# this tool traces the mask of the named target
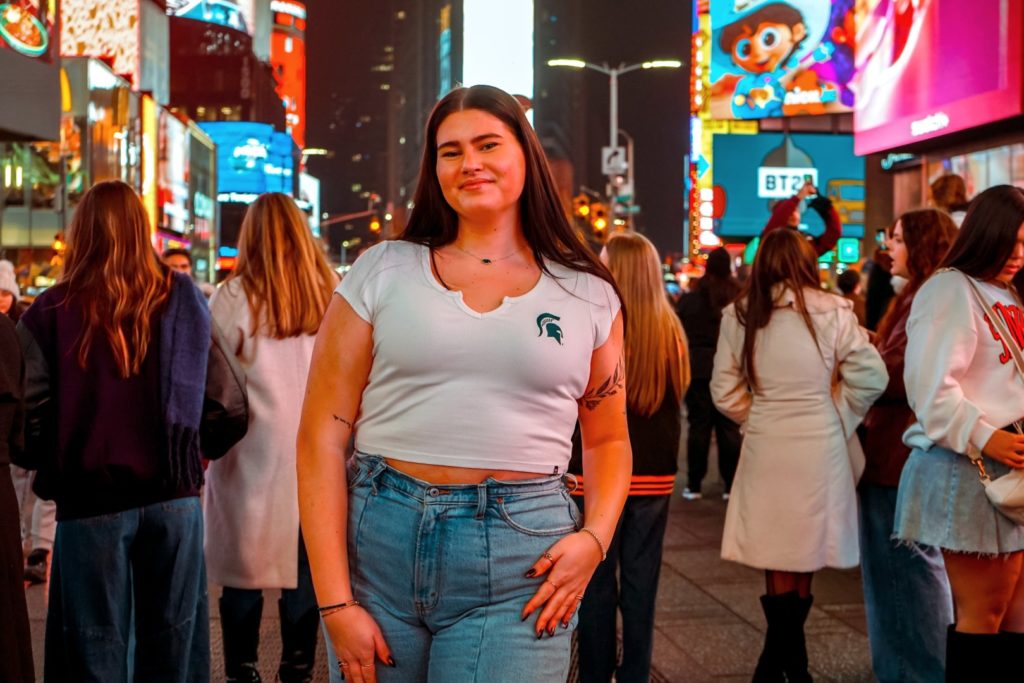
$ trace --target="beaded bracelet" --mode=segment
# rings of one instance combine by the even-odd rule
[[[318,611],[321,617],[324,617],[352,606],[356,606],[360,605],[358,600],[353,599],[349,601],[321,607],[318,607]]]
[[[607,558],[607,553],[604,545],[595,533],[587,527],[580,528],[580,532],[584,532],[590,535],[595,541],[599,547],[602,555],[602,562]]]

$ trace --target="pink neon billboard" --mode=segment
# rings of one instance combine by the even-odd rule
[[[857,97],[854,117],[855,152],[860,155],[893,149],[1024,113],[1024,93],[1022,89],[1024,4],[1019,0],[870,0],[862,7],[857,40]]]

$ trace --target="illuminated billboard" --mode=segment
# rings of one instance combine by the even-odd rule
[[[713,119],[748,119],[847,112],[854,107],[855,0],[711,0],[710,114]]]
[[[863,14],[858,20],[858,43],[859,97],[854,117],[855,145],[858,155],[887,150],[1019,115],[1024,111],[1022,80],[1024,5],[1018,0],[906,0],[902,2],[878,0],[864,3]]]
[[[254,196],[267,192],[281,192],[294,195],[295,169],[297,150],[292,138],[285,133],[275,131],[270,124],[250,122],[204,122],[199,124],[217,146],[217,184],[218,198],[222,201],[250,201]]]
[[[48,62],[53,62],[54,50],[53,43],[58,20],[55,3],[47,0],[17,0],[12,2],[0,3],[0,48],[7,48],[25,56]]]
[[[485,84],[500,88],[511,94],[533,99],[534,92],[534,0],[463,0],[462,63],[462,86]]]
[[[254,11],[254,0],[167,0],[167,10],[168,14],[225,26],[247,33],[251,35],[253,31]]]
[[[190,143],[187,125],[176,118],[169,112],[164,110],[160,112],[159,133],[159,164],[157,178],[157,204],[159,211],[159,228],[183,234],[188,231],[190,223],[189,201],[190,197],[189,178],[189,159]]]
[[[61,55],[68,57],[83,56],[101,59],[110,64],[115,73],[127,79],[135,87],[139,86],[140,55],[139,36],[139,0],[61,0],[62,27],[61,32]]]
[[[273,0],[270,7],[274,13],[274,27],[271,39],[271,64],[273,68],[276,85],[276,92],[284,104],[286,112],[286,129],[301,149],[305,146],[306,92],[306,53],[305,40],[306,12],[304,4],[293,0]]]

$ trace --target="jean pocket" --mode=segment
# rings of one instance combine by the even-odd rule
[[[566,500],[567,496],[559,492],[546,495],[507,499],[499,498],[496,504],[498,514],[505,523],[516,531],[532,536],[560,536],[576,531],[578,527],[578,510],[574,516],[575,503]]]

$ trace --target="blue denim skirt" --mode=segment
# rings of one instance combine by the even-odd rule
[[[1024,528],[998,512],[987,498],[976,467],[967,456],[936,445],[925,451],[915,448],[904,467],[899,484],[895,519],[894,538],[908,543],[929,545],[956,552],[995,555],[1024,550]],[[1011,471],[1006,465],[984,456],[984,465],[990,477],[994,479]]]

